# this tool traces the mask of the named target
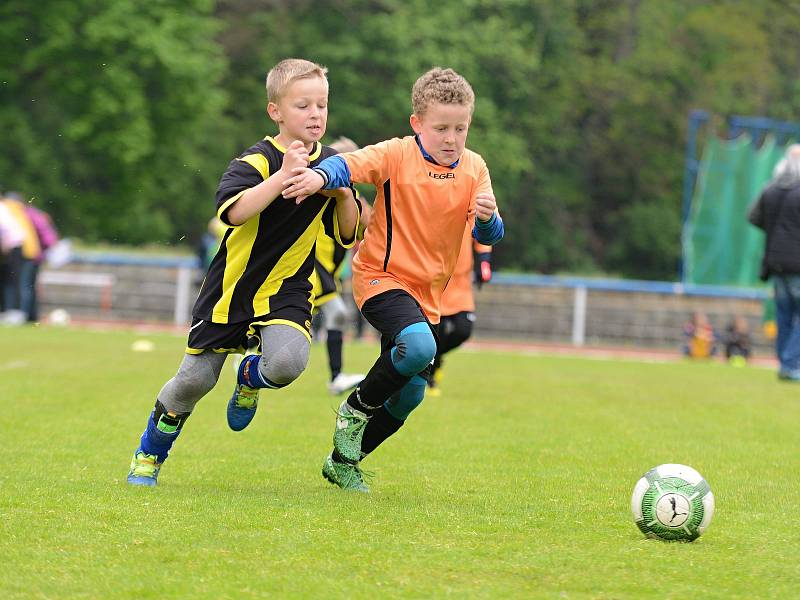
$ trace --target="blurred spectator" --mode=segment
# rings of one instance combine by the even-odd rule
[[[748,218],[751,223],[766,232],[765,251],[762,261],[761,278],[765,281],[771,278],[773,282],[777,324],[776,351],[780,366],[778,376],[784,380],[800,381],[800,145],[794,143],[787,150],[783,159],[777,164],[773,173],[773,180],[766,186],[750,209]]]
[[[750,356],[751,352],[751,342],[747,320],[741,316],[736,316],[727,326],[724,335],[725,356],[730,363],[737,366],[743,365]]]
[[[35,287],[40,263],[43,258],[43,250],[38,231],[30,215],[29,206],[24,200],[23,196],[17,192],[6,192],[3,201],[23,232],[23,240],[21,248],[21,259],[19,263],[19,272],[16,282],[17,290],[12,300],[13,308],[22,311],[21,320],[32,322],[37,321],[38,313]],[[55,234],[52,230],[44,235],[48,243]]]
[[[26,312],[28,322],[38,321],[38,311],[37,280],[40,266],[47,255],[59,242],[59,237],[56,229],[49,214],[29,203],[23,203],[24,210],[36,233],[41,251],[32,266],[28,290],[29,298],[27,308],[23,305],[22,309]],[[10,192],[7,196],[15,197]]]
[[[202,278],[207,271],[220,245],[225,233],[228,228],[216,215],[209,220],[206,231],[201,237],[198,243],[196,250],[200,272],[199,280],[198,284],[202,282]]]
[[[442,295],[440,304],[441,314],[438,345],[428,382],[428,393],[435,397],[442,394],[439,386],[444,355],[459,347],[471,337],[475,318],[475,303],[473,291],[473,282],[480,288],[491,280],[491,255],[492,247],[480,244],[473,237],[471,227],[466,227],[455,269]]]
[[[0,292],[3,296],[3,310],[2,321],[8,323],[18,321],[20,313],[19,285],[22,261],[22,248],[25,238],[25,230],[10,208],[10,203],[3,196],[0,200],[0,249],[3,259],[2,280],[0,280]]]
[[[717,352],[715,332],[706,315],[701,312],[695,312],[692,317],[684,326],[684,333],[685,343],[683,349],[684,355],[690,358],[695,358],[699,359],[713,357]]]

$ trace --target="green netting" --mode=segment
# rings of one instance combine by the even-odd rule
[[[687,283],[744,286],[762,285],[758,278],[764,241],[763,233],[747,222],[747,212],[750,205],[770,179],[774,166],[784,154],[786,146],[776,144],[774,137],[768,136],[760,148],[756,148],[747,134],[726,142],[713,137],[709,139],[703,154],[689,216],[683,232],[684,279]]]

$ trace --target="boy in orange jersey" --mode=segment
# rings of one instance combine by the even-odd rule
[[[413,86],[411,126],[416,135],[392,139],[323,161],[312,169],[296,168],[294,177],[288,180],[284,195],[300,202],[320,189],[334,189],[355,182],[369,183],[377,187],[372,219],[353,263],[353,293],[364,317],[382,334],[382,352],[366,377],[339,408],[334,435],[334,449],[323,465],[323,477],[345,489],[368,491],[359,466],[361,460],[401,427],[412,410],[422,401],[432,360],[437,350],[436,326],[439,322],[441,295],[455,267],[466,226],[480,242],[491,246],[502,238],[504,229],[499,217],[486,163],[480,156],[464,147],[474,107],[474,94],[468,82],[451,69],[435,68],[422,75]]]
[[[441,392],[438,386],[441,370],[443,355],[460,346],[471,336],[475,317],[475,304],[472,286],[473,278],[479,287],[491,280],[491,246],[480,244],[473,238],[471,229],[465,229],[462,245],[454,272],[441,298],[441,318],[439,328],[439,344],[428,382],[428,393],[433,396],[439,396]]]

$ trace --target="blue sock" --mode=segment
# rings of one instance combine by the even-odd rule
[[[157,456],[156,462],[160,464],[165,461],[171,448],[181,431],[179,427],[173,426],[163,420],[160,421],[161,427],[158,426],[155,421],[155,409],[148,419],[147,426],[141,437],[140,444],[140,450],[148,454]]]
[[[264,377],[260,372],[259,367],[259,362],[262,356],[256,355],[249,355],[244,358],[240,364],[238,372],[237,383],[243,385],[253,388],[265,388],[278,389],[286,386],[275,383]]]

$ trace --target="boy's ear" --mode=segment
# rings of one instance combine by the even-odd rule
[[[268,102],[267,107],[267,113],[270,118],[277,123],[280,122],[280,111],[276,103],[272,102]]]
[[[422,122],[420,118],[416,114],[412,113],[410,116],[410,123],[411,127],[415,134],[419,134],[421,130]]]

